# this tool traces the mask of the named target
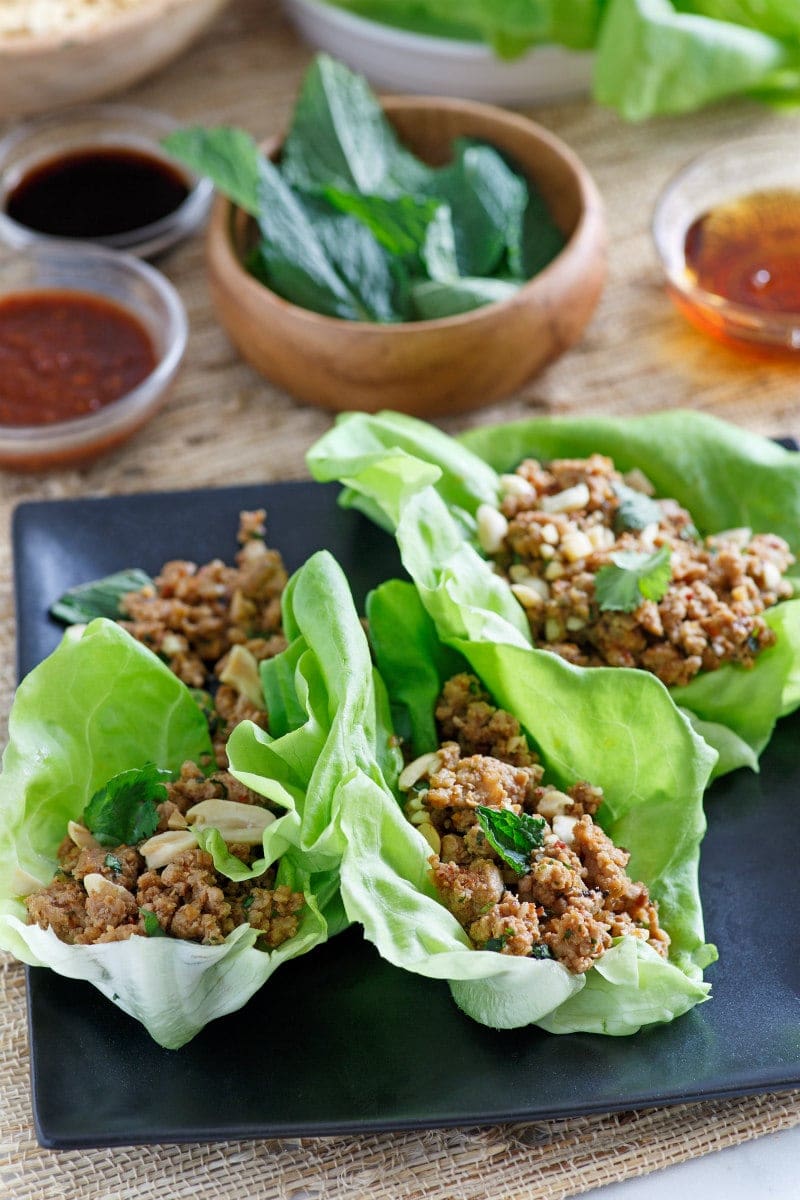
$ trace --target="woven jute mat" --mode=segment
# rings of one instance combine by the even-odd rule
[[[556,1200],[800,1123],[800,1093],[787,1093],[639,1112],[493,1128],[386,1135],[55,1153],[37,1148],[31,1122],[23,969],[0,955],[0,1200],[225,1200],[229,1197],[333,1200],[358,1197],[463,1200],[493,1197]],[[634,128],[581,100],[530,114],[572,144],[591,169],[606,199],[611,237],[610,277],[604,298],[582,344],[508,402],[481,413],[473,422],[549,413],[636,413],[683,405],[698,407],[766,434],[799,433],[797,368],[737,357],[687,328],[663,294],[647,230],[659,188],[682,163],[715,143],[788,123],[800,132],[800,119],[739,103],[691,117]],[[303,452],[331,423],[327,413],[296,405],[241,363],[214,319],[205,284],[202,246],[196,239],[159,263],[183,294],[192,327],[186,366],[169,405],[136,440],[90,467],[36,477],[0,476],[0,731],[8,712],[15,682],[13,608],[9,533],[12,508],[22,500],[257,482],[304,476]],[[262,138],[282,128],[308,55],[272,0],[235,0],[210,33],[178,63],[125,97],[192,122],[238,123]],[[469,423],[456,419],[442,423],[452,431]]]

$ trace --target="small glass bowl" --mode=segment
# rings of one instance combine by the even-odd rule
[[[698,218],[724,203],[771,189],[788,189],[800,193],[800,156],[797,152],[797,131],[745,138],[723,145],[694,159],[671,179],[657,200],[652,223],[653,240],[666,277],[667,290],[679,310],[697,327],[731,346],[796,358],[800,350],[800,312],[766,311],[729,300],[697,285],[687,267],[685,252],[686,232]]]
[[[185,353],[189,325],[183,304],[174,288],[159,271],[133,257],[86,244],[50,240],[24,250],[0,252],[0,300],[16,294],[53,290],[88,293],[106,298],[127,309],[139,320],[150,337],[156,357],[156,367],[132,391],[94,412],[57,423],[22,426],[0,425],[0,467],[26,471],[72,466],[92,459],[126,441],[162,406]]]
[[[161,138],[180,127],[171,117],[156,111],[130,106],[109,104],[79,107],[29,121],[15,127],[0,142],[0,240],[13,247],[20,248],[55,240],[14,220],[6,212],[7,197],[32,168],[69,152],[97,148],[139,150],[168,164],[183,176],[190,190],[186,198],[174,211],[157,221],[124,233],[85,240],[84,244],[102,245],[146,258],[155,256],[198,230],[207,217],[213,193],[213,185],[170,157],[160,144]]]

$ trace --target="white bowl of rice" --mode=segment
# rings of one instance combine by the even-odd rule
[[[52,110],[72,103],[94,99],[122,89],[157,70],[183,51],[230,0],[0,0],[0,119]]]

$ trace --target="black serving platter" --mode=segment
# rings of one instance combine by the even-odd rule
[[[68,980],[44,969],[30,969],[28,990],[34,1115],[39,1142],[52,1148],[346,1133],[561,1117],[800,1086],[800,958],[794,912],[800,827],[800,722],[783,720],[764,759],[760,777],[742,770],[716,784],[707,798],[709,826],[700,873],[708,936],[719,947],[720,961],[708,970],[714,999],[675,1022],[625,1039],[576,1034],[557,1038],[534,1028],[497,1033],[470,1021],[454,1006],[446,984],[407,974],[384,963],[355,928],[279,970],[243,1010],[213,1023],[180,1051],[166,1051],[87,983]],[[369,587],[400,570],[393,541],[357,514],[337,509],[335,488],[292,483],[22,505],[14,516],[19,675],[23,675],[56,646],[61,630],[48,616],[48,607],[66,588],[124,567],[140,566],[154,573],[167,558],[232,559],[239,510],[266,506],[269,542],[281,550],[291,570],[321,546],[332,550],[348,573],[359,605]]]

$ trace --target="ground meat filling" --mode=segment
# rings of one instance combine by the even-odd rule
[[[543,772],[514,717],[494,706],[476,678],[462,673],[446,683],[436,709],[441,736],[455,738],[407,767],[400,782],[409,795],[405,811],[435,851],[429,860],[438,893],[477,947],[514,955],[553,958],[575,973],[584,973],[612,945],[612,939],[628,934],[643,939],[666,958],[670,937],[659,927],[657,909],[644,885],[627,876],[628,853],[615,845],[593,818],[602,801],[602,790],[582,781],[563,791],[542,783]],[[543,817],[542,844],[532,851],[524,874],[512,868],[490,845],[476,813],[478,806]]]
[[[58,849],[59,869],[51,885],[26,897],[29,923],[52,929],[61,940],[70,944],[91,944],[124,940],[133,935],[174,937],[209,945],[218,944],[241,923],[259,930],[258,947],[273,949],[296,934],[305,898],[284,886],[274,887],[274,867],[253,879],[237,883],[215,871],[212,856],[197,846],[177,844],[169,860],[159,867],[147,864],[147,844],[110,848],[93,844],[77,845],[74,836],[89,844],[94,839],[80,826],[74,834],[65,838]],[[195,805],[208,800],[226,800],[263,807],[265,801],[222,770],[207,778],[194,763],[185,763],[177,780],[166,785],[168,796],[158,807],[158,834],[185,832],[189,844],[193,840],[185,814]],[[228,850],[250,866],[260,847],[230,841]]]
[[[280,553],[265,546],[265,510],[240,513],[239,547],[234,568],[217,559],[202,566],[181,559],[166,563],[151,586],[125,596],[121,604],[129,619],[120,622],[132,635],[155,651],[187,685],[199,689],[210,688],[209,704],[215,711],[212,733],[218,765],[226,767],[225,745],[235,725],[246,718],[266,728],[266,713],[245,693],[224,681],[231,650],[240,646],[257,663],[282,651],[286,644],[281,627],[281,596],[288,578]]]
[[[58,847],[59,868],[51,885],[26,897],[29,923],[51,929],[64,942],[83,945],[125,940],[132,936],[168,936],[210,945],[221,943],[237,926],[248,924],[259,932],[257,947],[272,950],[296,934],[305,896],[275,882],[274,867],[251,880],[235,883],[215,870],[212,856],[201,849],[191,831],[192,807],[210,801],[226,803],[266,807],[264,799],[244,786],[227,771],[226,743],[233,729],[245,718],[266,729],[267,719],[260,697],[257,663],[283,650],[280,599],[288,577],[279,554],[264,545],[264,511],[241,513],[236,568],[216,561],[200,567],[188,562],[167,562],[151,588],[127,595],[123,603],[130,620],[120,623],[161,657],[187,685],[209,690],[202,699],[219,769],[208,776],[196,763],[185,762],[177,779],[166,784],[167,798],[156,806],[158,822],[154,836],[135,846],[100,847],[87,829],[77,825]],[[260,845],[239,842],[225,838],[230,852],[249,865],[260,855]],[[248,653],[234,671],[231,660],[238,647]]]
[[[652,497],[654,488],[639,470],[623,476],[608,457],[595,454],[586,459],[553,461],[546,467],[535,460],[525,460],[513,475],[502,477],[504,493],[500,514],[489,509],[481,542],[524,606],[535,640],[578,666],[634,666],[651,671],[669,686],[685,685],[700,671],[710,671],[729,661],[752,667],[757,654],[776,640],[761,614],[793,592],[782,576],[794,559],[785,541],[774,534],[754,534],[748,529],[734,529],[703,539],[698,535],[688,512],[671,499],[654,500],[656,518],[642,528],[624,528],[623,488]],[[652,555],[665,545],[671,553],[671,581],[661,601],[644,600],[634,612],[600,610],[595,593],[595,575],[620,551]]]

